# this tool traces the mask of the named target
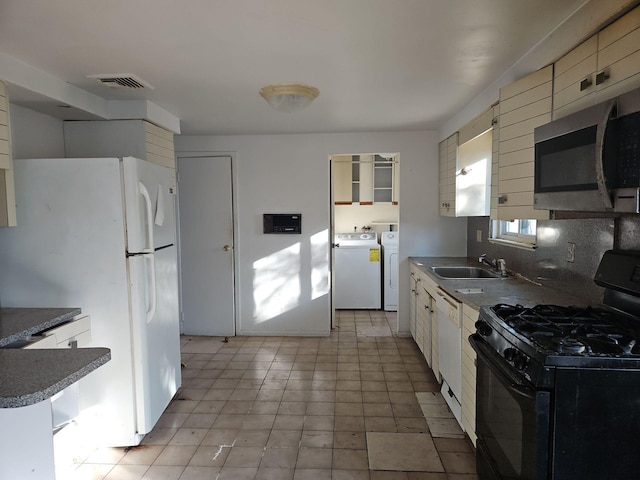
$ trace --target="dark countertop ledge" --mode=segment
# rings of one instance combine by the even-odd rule
[[[599,304],[588,299],[572,295],[544,286],[540,286],[525,280],[511,276],[506,278],[488,279],[443,279],[436,276],[428,267],[435,266],[471,266],[489,269],[486,265],[482,265],[476,260],[465,257],[409,257],[410,262],[418,267],[424,272],[447,293],[459,301],[477,310],[484,305],[492,306],[501,303],[531,306],[539,304],[573,305],[580,306]],[[462,293],[457,290],[470,288],[481,288],[483,293]]]
[[[80,308],[0,308],[0,348],[19,340],[29,337],[29,336],[71,320],[82,312]]]
[[[12,408],[28,406],[43,401],[76,382],[111,359],[110,348],[78,348],[76,349],[0,349],[0,408]]]
[[[29,406],[47,399],[76,382],[111,359],[110,348],[38,349],[22,349],[0,348],[0,404],[0,408],[13,408]],[[16,341],[71,320],[82,312],[79,308],[0,308],[0,347],[8,345]]]

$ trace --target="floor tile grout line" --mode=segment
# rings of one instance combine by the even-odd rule
[[[270,340],[269,348],[274,355],[273,359],[264,365],[265,374],[253,379],[257,382],[252,386],[250,382],[240,383],[244,380],[249,380],[254,377],[249,376],[245,378],[246,374],[260,365],[254,363],[261,347],[265,342],[264,338],[254,341],[244,338],[225,348],[220,347],[208,358],[208,362],[212,361],[215,354],[219,352],[231,355],[230,360],[217,366],[223,367],[218,376],[212,380],[209,390],[213,390],[217,380],[221,379],[222,372],[228,372],[225,376],[229,376],[229,380],[235,380],[227,383],[231,391],[230,396],[242,389],[238,386],[249,387],[257,392],[262,391],[268,380],[269,372],[275,372],[282,371],[287,372],[283,380],[280,398],[274,419],[283,403],[293,402],[297,398],[292,392],[290,401],[284,400],[286,391],[297,392],[297,390],[286,388],[291,385],[304,390],[306,380],[312,388],[316,371],[332,372],[335,384],[333,388],[332,403],[339,403],[339,392],[345,392],[356,391],[360,392],[360,402],[362,414],[358,416],[365,422],[361,433],[364,437],[364,452],[368,451],[367,435],[370,431],[366,424],[365,419],[375,415],[366,415],[364,405],[368,404],[363,394],[369,390],[363,390],[363,382],[372,381],[366,379],[374,378],[378,376],[369,376],[369,373],[378,372],[380,376],[378,381],[384,384],[388,400],[385,404],[389,405],[391,415],[387,417],[392,419],[396,427],[403,422],[402,418],[416,418],[415,413],[426,419],[417,398],[413,404],[420,410],[412,414],[409,410],[403,413],[401,408],[394,409],[393,395],[388,395],[393,392],[402,393],[390,389],[389,382],[405,382],[415,396],[418,387],[417,383],[421,383],[420,369],[409,366],[419,364],[417,349],[410,344],[411,340],[396,336],[374,337],[360,337],[356,331],[351,331],[344,335],[338,334],[337,341],[329,341],[303,342],[303,338],[289,339],[280,339],[275,342]],[[304,365],[296,362],[296,358],[305,344],[312,345],[315,353],[315,361],[310,370],[306,370]],[[300,458],[300,449],[305,448],[302,443],[306,419],[314,416],[307,413],[310,400],[300,401],[305,404],[304,412],[301,412],[302,422],[300,429],[300,437],[295,448],[297,449],[294,467]],[[321,360],[333,360],[333,368],[322,365],[323,370],[318,370],[318,356],[323,349],[330,351],[330,358],[321,358]],[[200,364],[199,369],[187,378],[195,382],[208,364]],[[267,449],[269,439],[277,430],[273,423],[269,431],[269,436],[261,448],[262,456]],[[251,415],[258,402],[256,394],[243,417]],[[330,451],[341,450],[336,448],[335,439],[337,431],[334,419],[334,427],[330,431],[333,442]],[[375,364],[380,367],[367,369],[364,368],[369,360],[376,360]],[[285,370],[271,369],[279,359],[283,365],[275,365],[279,367],[285,366]],[[348,353],[344,355],[343,362],[339,359],[341,349],[350,349]],[[369,324],[374,325],[377,321],[367,312]],[[226,405],[233,401],[241,401],[227,398],[220,410],[222,411]],[[183,359],[188,362],[195,354],[184,354]],[[351,382],[349,381],[360,382],[353,385],[346,384],[339,385],[338,382]],[[283,357],[278,359],[277,356],[281,348]],[[236,374],[233,367],[245,373]],[[355,329],[357,321],[355,317],[352,322]],[[189,391],[189,384],[185,384],[184,390]],[[283,355],[296,355],[290,358]],[[303,373],[311,370],[312,374]],[[237,445],[237,438],[232,446]],[[340,391],[338,387],[346,387]],[[168,439],[166,447],[172,439]],[[334,408],[333,419],[336,417]],[[213,425],[208,431],[214,430]],[[353,355],[354,350],[358,355]],[[198,402],[204,401],[200,398]],[[245,357],[240,355],[250,355]],[[290,365],[285,364],[290,361]],[[242,362],[247,361],[246,365]],[[283,350],[287,348],[291,350]]]

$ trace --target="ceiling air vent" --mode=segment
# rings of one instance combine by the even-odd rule
[[[134,74],[127,73],[125,74],[97,74],[87,75],[88,78],[94,79],[103,85],[109,88],[143,89],[154,89],[154,87]]]

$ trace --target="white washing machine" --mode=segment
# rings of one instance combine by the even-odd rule
[[[334,309],[381,309],[381,248],[378,243],[377,232],[368,233],[339,233],[334,235],[334,282],[333,286],[334,296]]]
[[[384,311],[397,311],[398,299],[398,276],[399,272],[398,261],[398,248],[399,232],[395,231],[390,231],[381,233],[381,241],[383,253],[383,287]]]

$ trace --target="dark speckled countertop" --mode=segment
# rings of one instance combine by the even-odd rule
[[[592,303],[587,299],[568,294],[543,286],[537,285],[527,280],[510,276],[506,278],[474,279],[443,279],[435,275],[428,267],[435,266],[470,266],[491,269],[475,260],[464,257],[410,257],[410,262],[417,266],[439,285],[447,293],[461,302],[478,310],[482,305],[494,305],[499,303],[518,304],[529,306],[540,304],[573,305],[583,306]],[[480,289],[481,293],[463,293],[459,291],[466,289]]]
[[[0,349],[0,408],[9,408],[22,407],[43,401],[76,382],[106,362],[110,360],[110,350],[106,348],[78,348],[72,349]]]
[[[47,349],[22,349],[0,348],[0,408],[11,408],[28,406],[43,401],[69,386],[110,360],[111,354],[109,348]],[[70,320],[81,312],[79,308],[0,308],[0,347],[4,346]]]

